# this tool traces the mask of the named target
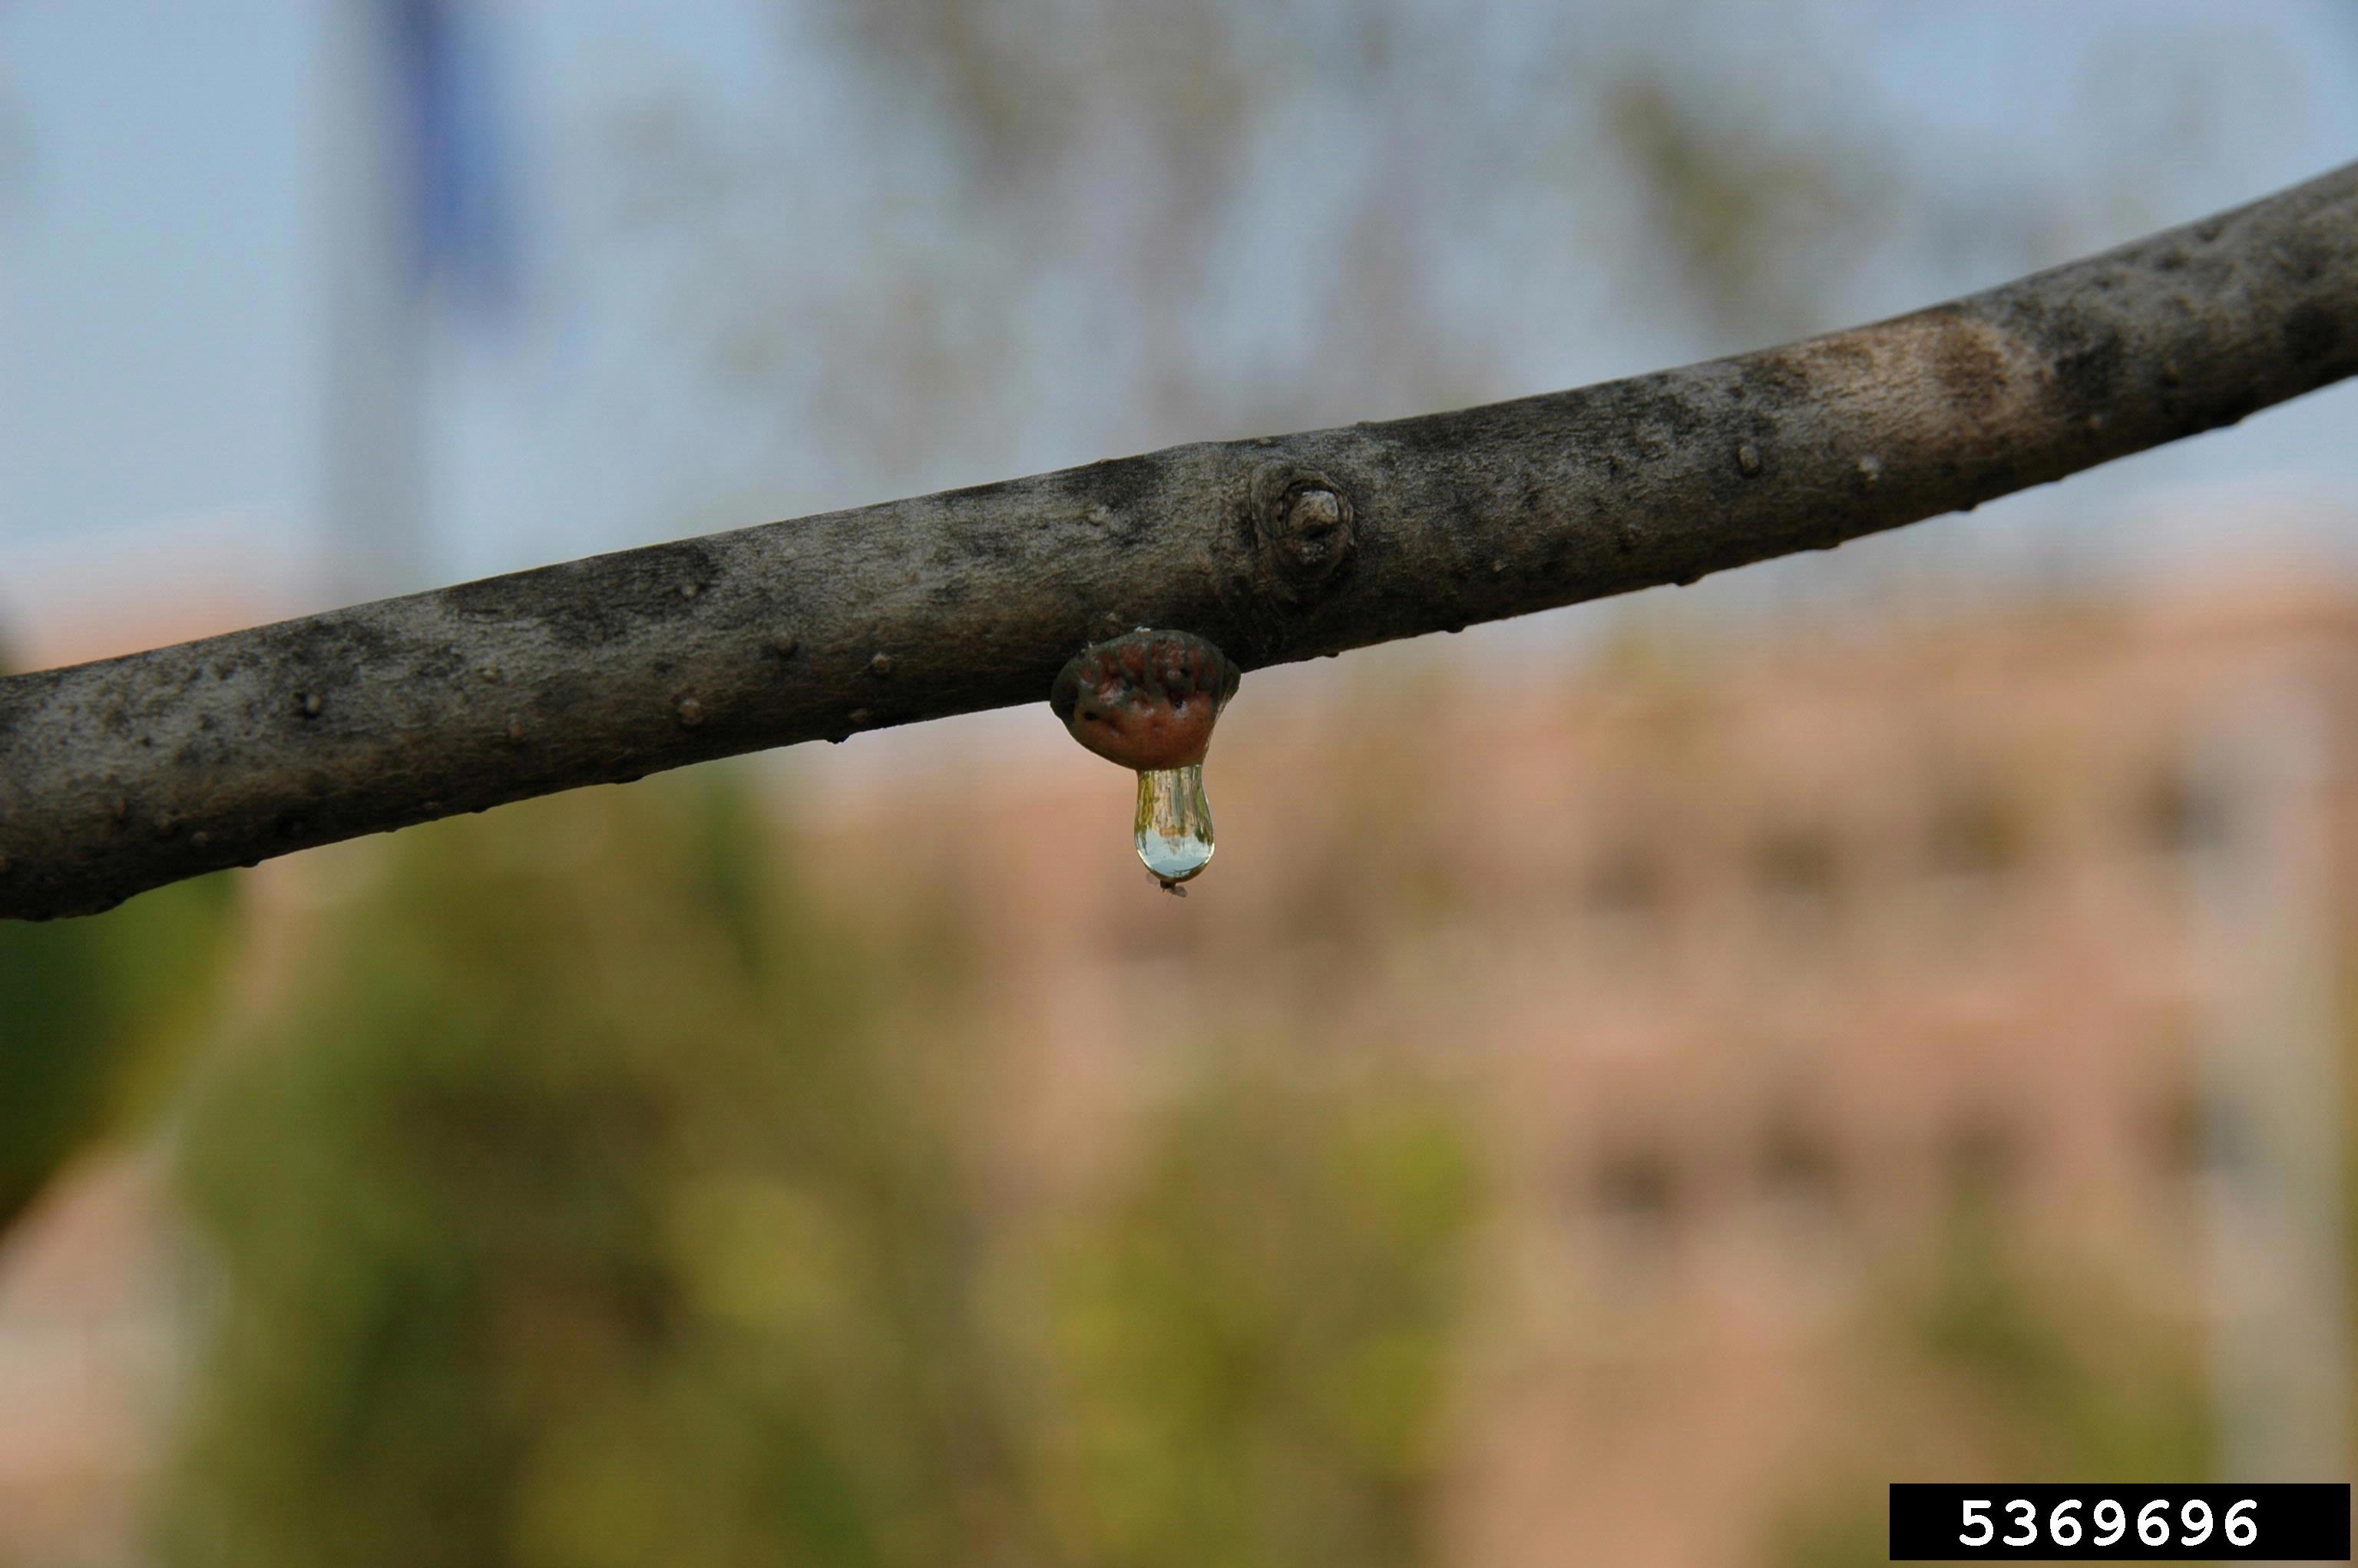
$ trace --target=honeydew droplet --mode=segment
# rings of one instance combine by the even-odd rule
[[[1139,859],[1163,887],[1175,892],[1178,884],[1198,875],[1209,863],[1214,854],[1214,828],[1199,762],[1177,769],[1140,771],[1134,838]]]

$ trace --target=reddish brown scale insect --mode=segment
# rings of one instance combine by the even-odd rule
[[[1191,633],[1141,629],[1088,647],[1066,665],[1051,689],[1051,708],[1083,746],[1107,759],[1140,772],[1178,769],[1203,762],[1219,712],[1240,685],[1240,673],[1214,644]]]

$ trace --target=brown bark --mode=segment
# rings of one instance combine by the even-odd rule
[[[0,682],[0,915],[34,918],[93,912],[169,881],[330,841],[723,755],[1045,697],[1060,666],[1088,640],[1143,624],[1198,633],[1248,669],[1675,581],[1948,513],[2220,425],[2358,372],[2358,164],[2231,212],[1912,315],[1743,356],[1453,413],[1248,441],[1191,445],[1044,475],[632,550]]]

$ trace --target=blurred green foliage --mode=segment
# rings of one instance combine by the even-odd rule
[[[225,873],[157,890],[101,915],[44,923],[0,921],[0,1233],[23,1211],[55,1171],[130,1103],[178,1055],[175,1048],[196,1034],[216,993],[225,955],[237,926],[235,881]]]
[[[568,796],[413,831],[390,843],[382,877],[316,934],[301,982],[252,1039],[231,1042],[193,1097],[182,1136],[183,1188],[211,1275],[208,1324],[156,1522],[164,1560],[179,1564],[1110,1563],[1413,1561],[1428,1495],[1456,1249],[1473,1204],[1458,1141],[1414,1103],[1278,1090],[1218,1072],[1146,1137],[1135,1178],[1046,1220],[997,1199],[979,1173],[989,1061],[960,1018],[966,960],[938,929],[854,935],[810,908],[727,770]]]
[[[1995,1217],[1968,1214],[1955,1218],[1929,1289],[1894,1315],[1933,1368],[1965,1388],[2005,1453],[1997,1473],[2030,1481],[2141,1482],[2158,1477],[2200,1477],[2211,1474],[2212,1428],[2209,1400],[2192,1344],[2171,1345],[2165,1331],[2094,1279],[2043,1279],[2006,1246]]]
[[[1394,1564],[1431,1560],[1427,1505],[1438,1480],[1438,1434],[1466,1231],[1476,1209],[1476,1185],[1464,1140],[1428,1106],[1384,1095],[1344,1104],[1249,1073],[1218,1081],[1180,1108],[1136,1186],[1064,1258],[1055,1298],[1061,1352],[1075,1403],[1057,1430],[1054,1456],[1073,1561],[1132,1565]]]
[[[1886,1487],[1890,1481],[1966,1472],[2028,1483],[2131,1483],[2200,1479],[2212,1475],[2214,1426],[2196,1343],[2145,1313],[2077,1260],[2036,1266],[2009,1238],[2001,1215],[1976,1200],[1957,1206],[1922,1272],[1898,1272],[1868,1302],[1857,1354],[1874,1368],[1877,1394],[1858,1403],[1858,1446],[1872,1457],[1843,1466],[1839,1480],[1799,1498],[1777,1530],[1774,1560],[1793,1568],[1858,1568],[1888,1561]],[[1961,1463],[1952,1446],[1927,1462],[1927,1444],[1963,1444],[1974,1457]]]

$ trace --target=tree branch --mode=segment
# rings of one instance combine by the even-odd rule
[[[1256,440],[1192,445],[1044,475],[593,557],[0,683],[0,915],[34,918],[95,912],[157,884],[295,849],[713,757],[1045,697],[1058,668],[1087,640],[1142,624],[1196,632],[1249,669],[1674,581],[1947,513],[2217,426],[2358,372],[2358,164],[2231,212],[1916,314],[1751,354],[1464,411]]]

